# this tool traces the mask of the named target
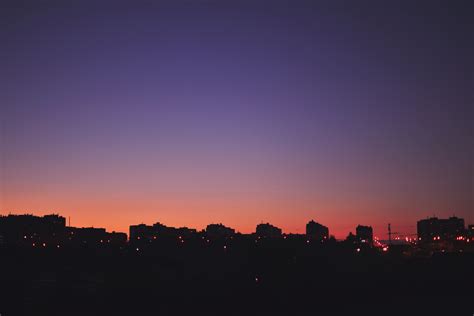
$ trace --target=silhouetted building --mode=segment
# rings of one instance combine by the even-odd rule
[[[165,238],[188,237],[197,233],[196,229],[186,228],[188,227],[182,227],[178,228],[166,226],[160,223],[156,223],[152,226],[146,225],[145,224],[133,225],[130,226],[130,241],[150,240],[164,237]]]
[[[356,228],[356,238],[362,243],[367,243],[372,244],[373,242],[373,230],[371,226],[367,226],[359,225]]]
[[[464,236],[465,230],[464,219],[455,217],[451,217],[447,219],[439,219],[436,217],[425,219],[417,222],[417,230],[418,238],[420,242],[444,241],[453,241],[460,236]]]
[[[130,228],[130,234],[129,236],[131,241],[146,239],[153,239],[157,234],[154,227],[152,226],[147,225],[143,224],[138,224],[140,225],[131,225]]]
[[[113,231],[113,232],[107,234],[106,239],[107,237],[107,242],[113,245],[125,245],[127,241],[127,236],[125,233],[117,232]]]
[[[282,234],[282,230],[279,228],[272,225],[268,223],[261,223],[263,224],[258,224],[256,228],[256,235],[260,237],[280,237]]]
[[[4,242],[10,244],[23,244],[28,245],[37,242],[46,242],[52,240],[56,240],[64,236],[65,226],[65,218],[54,214],[41,217],[28,214],[24,215],[13,215],[11,214],[7,216],[0,216],[0,233],[3,237]]]
[[[325,226],[318,223],[313,220],[312,220],[306,224],[306,236],[309,238],[319,240],[325,240],[329,238],[329,231],[328,227]]]
[[[221,238],[230,237],[234,235],[235,235],[235,230],[231,228],[227,227],[220,223],[221,224],[211,224],[207,225],[206,230],[206,235],[213,238]]]
[[[60,216],[57,214],[53,214],[49,215],[44,215],[43,218],[44,222],[52,226],[61,227],[65,227],[66,225],[66,221],[65,217]]]
[[[158,222],[153,225],[153,229],[154,233],[160,235],[160,236],[177,237],[181,236],[182,237],[183,237],[189,236],[197,233],[196,229],[193,229],[185,227],[178,227],[180,228],[170,227],[162,224]]]
[[[120,246],[124,246],[127,241],[127,234],[118,232],[113,232],[109,233],[103,228],[95,228],[91,227],[81,228],[71,227],[67,227],[67,238],[65,241],[66,245],[70,245],[79,246],[77,245],[93,247],[103,245]]]
[[[72,243],[83,244],[87,244],[92,245],[102,243],[107,240],[107,234],[105,228],[98,228],[88,227],[84,228],[68,227],[67,230],[69,234],[69,242]]]
[[[7,244],[13,244],[31,247],[55,247],[60,248],[64,246],[95,245],[106,243],[113,245],[125,245],[126,241],[126,234],[122,233],[107,233],[104,228],[86,228],[66,227],[66,218],[55,214],[42,216],[26,215],[16,215],[0,216],[0,233],[3,237],[3,241]]]

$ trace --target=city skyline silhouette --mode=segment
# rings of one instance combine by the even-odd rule
[[[331,237],[329,228],[312,220],[307,222],[305,234],[283,234],[281,229],[269,223],[259,223],[253,234],[241,234],[223,224],[210,224],[202,231],[185,227],[171,227],[160,223],[131,225],[129,239],[125,233],[109,232],[102,228],[83,228],[66,225],[66,218],[54,213],[41,217],[24,214],[0,216],[0,278],[2,285],[0,293],[6,300],[0,303],[1,314],[23,315],[34,311],[39,315],[88,313],[93,315],[138,313],[207,314],[227,314],[263,314],[287,315],[290,311],[308,312],[313,309],[316,301],[319,312],[335,314],[367,314],[386,307],[387,302],[394,302],[389,312],[414,314],[464,313],[472,308],[469,303],[473,293],[470,284],[474,250],[474,224],[466,225],[464,219],[455,217],[422,219],[417,222],[417,235],[402,241],[391,235],[388,243],[377,239],[371,226],[359,225],[342,242]],[[433,299],[442,300],[443,304],[431,304]],[[56,299],[55,304],[47,303],[51,297]]]
[[[473,315],[474,273],[474,42],[472,29],[474,2],[465,0],[361,1],[265,0],[1,0],[0,11],[0,316],[211,315]]]

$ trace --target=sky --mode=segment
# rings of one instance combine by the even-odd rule
[[[466,224],[474,222],[473,125],[474,117],[472,5],[465,1],[381,1],[113,1],[4,1],[0,10],[0,80],[1,134],[0,213],[60,214],[71,218],[71,226],[91,226],[126,232],[131,224],[160,222],[170,226],[187,226],[201,229],[210,223],[222,223],[249,234],[259,222],[271,222],[287,233],[302,233],[311,218],[329,227],[330,233],[342,239],[359,224],[372,225],[379,238],[386,238],[386,225],[391,222],[393,231],[408,234],[416,233],[416,221],[431,216],[445,217],[456,215],[466,219]]]

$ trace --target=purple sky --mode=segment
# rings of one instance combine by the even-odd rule
[[[77,225],[98,226],[125,231],[129,224],[160,221],[172,225],[187,225],[201,228],[208,222],[222,222],[244,232],[252,231],[259,221],[269,221],[289,232],[303,232],[305,223],[312,218],[328,226],[339,237],[343,237],[359,223],[373,225],[380,235],[390,221],[397,231],[414,233],[417,219],[435,214],[441,217],[456,214],[473,223],[473,71],[474,41],[471,27],[472,7],[468,2],[427,1],[385,2],[324,1],[325,5],[306,1],[175,1],[156,3],[152,1],[107,2],[71,1],[2,1],[0,15],[3,25],[0,31],[1,137],[1,212],[58,212],[72,217]]]

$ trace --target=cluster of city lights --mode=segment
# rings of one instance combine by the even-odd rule
[[[387,252],[388,250],[388,245],[385,244],[380,241],[378,237],[375,236],[373,242],[375,247],[382,249],[383,252]]]
[[[185,239],[181,236],[178,236],[177,241],[180,243],[185,243]],[[211,240],[203,236],[203,237],[200,238],[206,243],[211,243]],[[229,247],[226,245],[224,245],[223,248],[225,250]],[[137,236],[136,239],[139,240],[142,238],[139,236]],[[155,236],[152,238],[155,240],[158,238]],[[233,237],[229,237],[229,239],[233,240]],[[137,251],[139,251],[139,248],[136,248]],[[148,241],[151,242],[151,241],[152,240]]]
[[[381,241],[376,235],[373,240],[373,246],[383,252],[389,252],[389,245]],[[409,244],[415,245],[423,239],[420,237],[409,237],[407,236],[403,237],[397,236],[392,240],[403,241]],[[470,237],[460,235],[455,238],[455,241],[460,242],[464,242],[469,243],[474,240],[474,237]],[[31,243],[32,247],[46,248],[47,244],[44,242],[40,242],[36,241],[36,242]],[[177,239],[178,243],[183,244],[186,242],[183,236],[178,236]],[[432,236],[432,241],[439,241],[443,240],[442,236]],[[211,243],[211,240],[202,235],[202,239],[204,243],[209,244]],[[255,243],[258,244],[260,240],[266,238],[258,235],[255,239]],[[111,243],[110,239],[102,239],[97,242],[104,243]],[[35,236],[24,235],[23,239],[27,240],[30,239],[34,239]],[[313,243],[313,240],[309,239],[305,239],[305,243],[309,245]],[[58,243],[53,245],[49,245],[49,247],[62,248]],[[360,253],[362,250],[362,248],[355,248],[356,253]],[[228,245],[223,245],[223,250],[226,251],[228,250]],[[140,240],[147,237],[137,236],[136,239]],[[288,236],[284,234],[282,237],[285,241]],[[361,240],[362,243],[368,243],[368,240]],[[153,236],[152,239],[156,240],[158,236]],[[141,249],[136,248],[137,253]],[[149,243],[153,242],[150,238]],[[227,239],[233,239],[231,236]],[[75,233],[71,232],[70,234],[72,235]],[[321,242],[325,242],[322,239]],[[82,241],[85,243],[87,241]],[[71,237],[68,238],[71,240]]]
[[[177,241],[181,243],[184,243],[185,241],[183,237],[182,236],[178,236]],[[210,243],[211,241],[211,240],[203,236],[200,238],[206,242],[206,243]],[[255,239],[255,243],[258,243],[260,240],[265,238],[266,237],[259,236]],[[325,241],[323,240],[327,240],[327,237],[325,236],[319,241],[322,243]],[[306,241],[307,245],[308,244],[312,243],[312,240],[308,239]],[[141,240],[142,238],[142,236],[137,236],[136,238],[137,240]],[[283,235],[283,239],[286,240],[288,236],[287,235]],[[157,238],[157,236],[153,236],[153,239],[156,240]],[[232,236],[228,238],[232,240],[233,240],[233,237]],[[226,247],[228,246],[224,246],[224,249],[228,248]],[[150,239],[149,242],[152,242]]]

